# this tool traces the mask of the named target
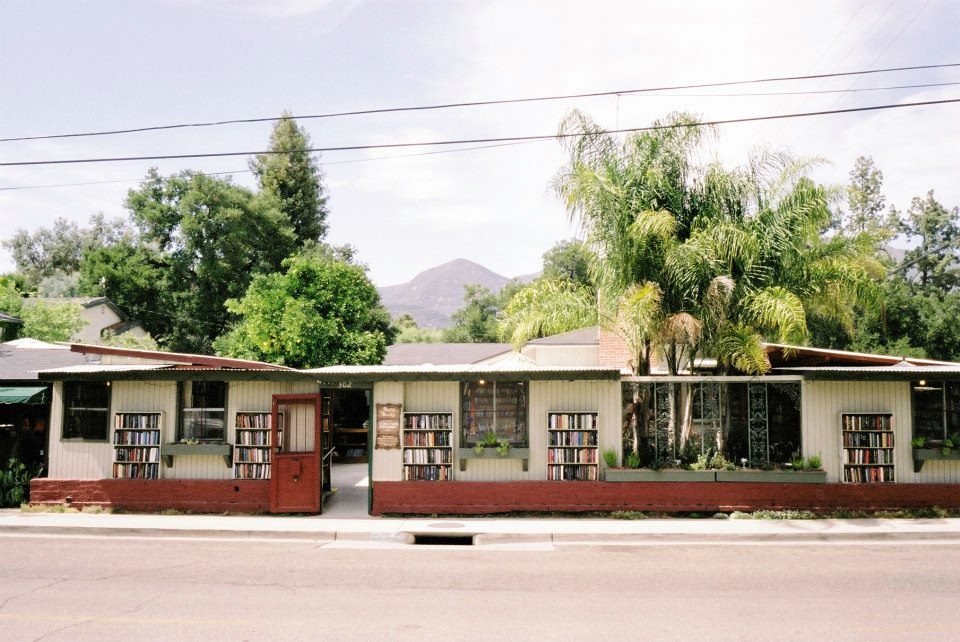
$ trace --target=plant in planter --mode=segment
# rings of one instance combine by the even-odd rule
[[[793,457],[791,460],[791,468],[798,471],[805,469],[805,459],[801,456],[799,457]]]
[[[493,448],[499,456],[505,456],[509,453],[510,444],[508,440],[504,439],[498,439],[496,433],[488,431],[479,439],[474,447],[474,451],[478,456],[483,455],[485,448]]]
[[[605,449],[603,452],[603,458],[605,463],[608,468],[617,468],[617,453],[615,449]]]
[[[927,437],[914,437],[911,442],[912,448],[917,449],[921,449],[926,447],[927,443]]]
[[[822,457],[818,455],[814,455],[807,458],[806,469],[816,471],[822,470]]]

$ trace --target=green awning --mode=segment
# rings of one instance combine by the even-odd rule
[[[9,386],[7,387],[0,387],[0,404],[40,404],[48,402],[49,398],[46,394],[48,390],[48,386]]]

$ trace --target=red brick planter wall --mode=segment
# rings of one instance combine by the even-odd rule
[[[707,512],[770,509],[801,509],[824,511],[840,508],[869,510],[932,507],[960,509],[960,484],[853,484],[669,482],[455,482],[373,482],[373,515],[388,513],[411,514],[478,514],[520,511],[547,511],[568,512],[628,510],[667,512]]]
[[[118,479],[92,480],[59,480],[42,478],[31,480],[31,503],[68,503],[79,508],[90,505],[111,506],[133,511],[156,511],[168,509],[196,512],[240,512],[244,513],[265,512],[269,510],[269,480],[174,480],[170,479],[152,480]]]

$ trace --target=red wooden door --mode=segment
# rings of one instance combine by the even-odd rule
[[[272,411],[272,443],[274,447],[271,476],[270,510],[275,513],[292,512],[321,513],[323,476],[321,465],[321,398],[319,394],[281,394],[273,396]]]

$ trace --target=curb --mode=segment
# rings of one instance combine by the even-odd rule
[[[721,532],[571,533],[517,533],[414,529],[394,531],[332,531],[221,529],[201,529],[126,527],[92,527],[46,525],[0,525],[0,534],[49,535],[64,535],[98,537],[188,538],[216,539],[291,540],[323,542],[374,542],[413,545],[417,536],[461,538],[472,537],[473,546],[528,544],[552,544],[566,546],[580,546],[614,544],[729,543],[785,544],[799,543],[872,541],[877,542],[960,542],[960,531],[905,531],[773,533],[742,532],[738,533]]]

